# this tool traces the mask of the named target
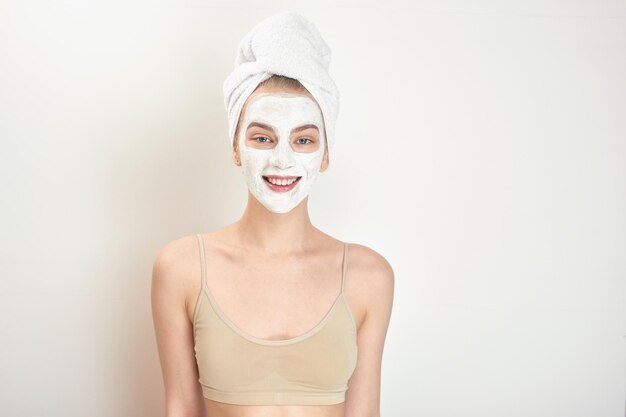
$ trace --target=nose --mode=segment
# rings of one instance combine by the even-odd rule
[[[279,142],[272,152],[272,155],[270,159],[270,163],[275,166],[281,169],[285,169],[291,167],[295,165],[295,161],[293,156],[293,152],[289,144],[290,143],[283,143]]]

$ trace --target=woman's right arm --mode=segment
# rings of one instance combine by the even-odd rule
[[[190,242],[183,238],[171,242],[162,248],[154,261],[152,273],[151,294],[152,314],[165,391],[165,417],[205,417],[204,403],[200,386],[198,382],[198,373],[193,343],[193,328],[186,312],[184,274],[188,273],[184,268],[184,253],[190,253],[184,250],[185,241]]]

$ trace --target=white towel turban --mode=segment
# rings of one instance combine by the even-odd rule
[[[274,74],[282,75],[296,79],[307,89],[319,104],[323,116],[329,154],[333,146],[335,125],[339,108],[339,90],[328,72],[332,52],[315,26],[300,14],[293,12],[281,12],[265,19],[259,23],[240,41],[236,57],[234,70],[223,83],[224,99],[229,121],[229,136],[232,147],[236,127],[245,101],[260,83]]]

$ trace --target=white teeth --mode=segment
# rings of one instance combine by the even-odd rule
[[[276,179],[268,177],[267,177],[269,181],[270,182],[275,185],[281,185],[283,186],[292,184],[293,182],[297,180],[297,178],[291,179]]]

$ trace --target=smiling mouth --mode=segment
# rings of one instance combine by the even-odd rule
[[[269,176],[262,176],[265,182],[269,188],[275,191],[284,192],[293,189],[302,177],[300,176],[296,177],[292,176],[291,177]]]
[[[294,176],[285,177],[277,176],[263,176],[263,179],[268,182],[274,185],[280,185],[282,186],[289,185],[293,183],[298,181],[301,177],[301,176],[296,177]]]

